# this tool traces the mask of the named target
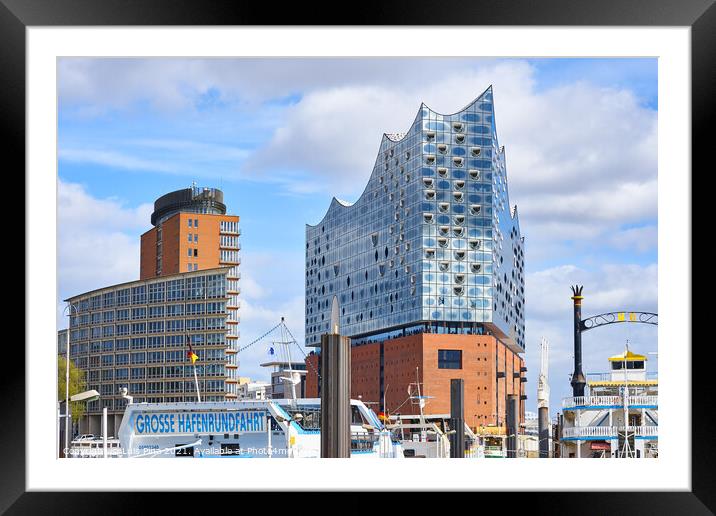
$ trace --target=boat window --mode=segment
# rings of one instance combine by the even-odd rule
[[[351,405],[351,425],[358,425],[369,424],[359,409],[359,407],[355,405]]]

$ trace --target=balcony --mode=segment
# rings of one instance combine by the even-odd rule
[[[614,373],[606,372],[604,373],[588,373],[585,375],[588,382],[601,381],[611,381]],[[648,380],[658,380],[658,374],[655,372],[646,372],[644,377]],[[619,382],[623,380],[623,371],[615,371],[614,374]],[[627,374],[631,374],[633,372],[629,369]]]
[[[564,428],[562,437],[566,440],[604,440],[617,439],[620,433],[623,434],[625,431],[638,437],[652,437],[656,438],[658,435],[658,426],[628,426],[630,427],[599,426],[595,427],[580,427]]]
[[[564,410],[579,410],[583,409],[587,410],[617,408],[623,408],[623,400],[622,396],[582,396],[580,397],[567,397],[562,400],[562,406]],[[658,408],[658,396],[629,396],[627,402],[629,408]]]

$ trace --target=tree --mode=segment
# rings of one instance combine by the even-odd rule
[[[70,359],[69,378],[69,397],[84,391],[88,389],[87,388],[85,372],[75,366],[74,362]],[[66,375],[66,357],[58,356],[58,401],[65,401],[66,391],[65,393]],[[86,402],[70,402],[70,408],[73,421],[76,423],[86,410]]]

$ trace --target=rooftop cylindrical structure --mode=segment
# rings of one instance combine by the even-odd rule
[[[192,186],[192,187],[168,193],[158,198],[154,203],[154,211],[151,216],[151,221],[152,225],[156,226],[164,220],[179,212],[185,212],[224,215],[226,214],[226,207],[223,201],[223,193],[220,189]]]

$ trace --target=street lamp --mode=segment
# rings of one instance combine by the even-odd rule
[[[70,399],[71,402],[78,402],[83,401],[88,403],[94,401],[99,400],[100,396],[99,392],[93,389],[86,391],[73,395]]]
[[[65,416],[65,451],[69,450],[69,403],[70,399],[69,394],[69,384],[70,370],[69,366],[70,356],[70,334],[72,325],[68,323],[68,328],[65,339],[66,349],[66,376]],[[63,315],[65,315],[65,310],[74,308],[76,315],[77,311],[77,307],[69,302],[63,311]],[[70,309],[70,318],[72,313]]]
[[[86,391],[73,395],[70,399],[71,402],[85,402],[87,403],[98,400],[100,396],[99,392],[93,389]],[[105,456],[106,458],[106,439],[103,440],[104,444]],[[66,447],[66,454],[69,450],[69,447]],[[106,438],[106,431],[104,435]]]

